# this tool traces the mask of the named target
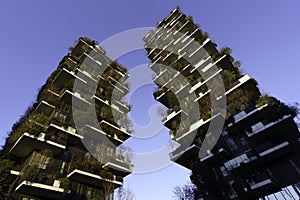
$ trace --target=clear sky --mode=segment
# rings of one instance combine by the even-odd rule
[[[156,22],[167,16],[169,12],[179,5],[182,11],[189,15],[193,16],[194,21],[199,24],[201,28],[209,33],[211,38],[217,43],[218,47],[229,46],[233,51],[233,55],[237,60],[241,60],[243,72],[248,73],[257,80],[263,92],[271,94],[285,102],[300,102],[300,94],[298,88],[300,84],[299,50],[300,44],[300,1],[296,0],[279,1],[269,0],[247,0],[243,1],[237,0],[193,0],[180,1],[176,0],[154,0],[148,1],[136,0],[120,1],[112,0],[108,1],[90,0],[39,1],[29,0],[25,1],[3,0],[0,4],[0,58],[1,62],[0,85],[1,96],[0,113],[0,131],[1,143],[14,122],[20,117],[35,98],[38,90],[45,82],[47,78],[56,67],[76,39],[81,36],[87,36],[100,42],[113,35],[132,28],[155,26]],[[172,187],[179,184],[183,184],[188,180],[187,171],[176,165],[171,165],[166,168],[152,173],[132,175],[126,178],[126,182],[134,191],[138,200],[159,199],[167,200],[172,199]],[[142,123],[150,119],[142,114],[146,113],[149,102],[145,107],[142,101],[138,103],[139,98],[153,92],[153,86],[148,86],[136,92],[133,108],[136,107],[134,120],[140,119]],[[119,59],[130,69],[140,64],[148,62],[144,51],[139,51]]]

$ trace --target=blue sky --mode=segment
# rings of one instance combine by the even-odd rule
[[[132,28],[153,26],[178,5],[188,15],[193,16],[194,21],[200,25],[220,47],[227,46],[231,47],[235,58],[242,61],[243,72],[248,73],[258,81],[262,92],[271,94],[285,102],[300,102],[300,94],[298,88],[300,84],[299,50],[300,44],[300,2],[296,0],[283,1],[259,0],[244,1],[234,0],[226,1],[208,0],[196,1],[162,0],[143,1],[139,0],[121,1],[99,1],[95,0],[89,1],[70,0],[60,1],[35,1],[31,0],[23,1],[5,0],[0,2],[0,55],[1,65],[0,82],[1,97],[0,112],[0,131],[1,143],[14,122],[20,117],[35,98],[39,88],[44,84],[47,78],[67,52],[68,47],[80,36],[87,36],[100,42],[113,35]],[[188,179],[187,172],[177,165],[171,165],[164,169],[156,172],[144,174],[135,174],[126,178],[126,184],[130,185],[139,200],[156,199],[172,199],[171,188],[176,185],[185,183]],[[133,119],[145,124],[150,120],[145,113],[150,101],[145,106],[140,99],[154,90],[150,86],[137,91],[135,95],[135,116]],[[129,68],[148,62],[145,56],[145,51],[138,51],[123,57],[119,60]]]

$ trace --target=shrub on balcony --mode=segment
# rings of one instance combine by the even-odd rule
[[[26,166],[24,170],[21,174],[21,179],[31,182],[37,181],[38,177],[40,179],[42,176],[40,172],[39,167],[36,164],[32,165]]]
[[[227,55],[230,61],[233,62],[234,60],[234,59],[231,55],[232,51],[229,47],[225,47],[223,48],[218,52],[212,56],[212,58],[215,62],[216,61],[222,57],[222,56]]]
[[[67,191],[70,187],[71,186],[70,181],[68,178],[64,177],[65,178],[58,179],[60,180],[60,184],[61,188],[65,189],[64,190],[64,192],[68,192]]]
[[[14,166],[14,162],[10,160],[6,159],[4,159],[0,161],[0,175],[1,173],[0,180],[0,194],[1,194],[3,199],[7,199],[5,198],[8,197],[8,192],[10,188],[10,184],[11,184],[9,181],[10,171],[13,167]]]
[[[256,106],[259,107],[263,106],[265,104],[269,104],[267,105],[271,106],[275,105],[278,100],[277,99],[266,94],[261,96],[257,99],[256,104]]]

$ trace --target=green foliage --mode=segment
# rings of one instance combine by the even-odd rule
[[[258,100],[257,98],[256,105],[258,107],[260,107],[264,105],[265,104],[269,104],[267,105],[272,106],[276,104],[277,102],[278,104],[278,100],[277,99],[266,94],[261,96],[260,96]]]
[[[31,182],[33,182],[37,180],[37,178],[41,178],[41,173],[38,172],[40,171],[38,166],[34,164],[35,165],[31,165],[27,166],[21,174],[21,178],[24,180]]]
[[[240,72],[238,71],[223,70],[221,73],[222,78],[225,88],[225,90],[228,90],[233,87],[238,80],[241,76]]]
[[[8,197],[8,193],[10,186],[9,180],[8,178],[10,174],[10,170],[11,170],[14,164],[14,162],[8,159],[4,159],[0,161],[0,194],[3,199],[6,199]]]
[[[70,180],[66,177],[59,179],[60,181],[60,185],[61,183],[60,187],[63,188],[65,193],[66,193],[68,189],[69,189],[71,185]]]
[[[222,57],[222,56],[227,55],[230,61],[233,62],[234,60],[235,59],[231,56],[232,50],[228,47],[223,47],[220,51],[213,55],[212,58],[215,62],[216,61]]]

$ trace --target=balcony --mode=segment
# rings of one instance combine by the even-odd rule
[[[251,190],[260,190],[261,192],[272,189],[276,186],[274,182],[270,179],[268,179],[252,184],[250,184],[250,186]]]
[[[38,105],[35,110],[35,111],[40,112],[41,112],[47,115],[51,115],[51,114],[55,108],[56,107],[43,100],[38,104]]]
[[[19,184],[16,188],[15,190],[16,192],[21,194],[30,196],[43,199],[49,199],[47,198],[51,197],[51,199],[64,199],[64,189],[62,188],[60,188],[60,182],[56,180],[54,181],[53,185],[49,185],[38,183],[30,182],[25,180]]]
[[[289,153],[292,152],[292,148],[290,144],[286,141],[271,148],[260,153],[259,154],[262,158],[267,159],[273,160],[274,159],[280,157]]]
[[[180,100],[188,95],[189,95],[189,91],[190,91],[188,86],[190,86],[190,83],[186,83],[185,85],[181,85],[181,86],[178,90],[176,87],[177,91],[175,93],[176,97]]]
[[[82,136],[78,134],[77,135],[76,129],[73,128],[69,126],[68,127],[64,127],[51,123],[50,124],[47,129],[48,131],[55,130],[53,131],[63,132],[68,134],[68,142],[70,142],[72,144],[77,144],[82,138],[83,140],[83,136]]]
[[[125,94],[127,94],[129,92],[129,88],[123,85],[112,77],[110,76],[108,76],[108,81],[109,81],[111,82],[113,87],[115,87],[115,89],[117,89],[121,92]]]
[[[215,115],[204,121],[203,119],[200,120],[191,125],[189,131],[177,138],[176,137],[176,141],[178,141],[178,142],[183,139],[187,136],[193,132],[197,130],[201,127],[203,128],[209,125],[210,121],[215,120],[220,120],[217,118],[224,118],[221,113],[219,113]]]
[[[176,152],[171,153],[171,160],[177,163],[178,164],[183,166],[189,169],[190,167],[191,161],[196,157],[198,157],[199,151],[200,149],[201,148],[194,144],[181,151],[179,150],[181,149],[174,151]]]
[[[93,105],[92,104],[83,98],[80,94],[76,92],[74,93],[67,89],[61,92],[60,99],[72,105],[73,105],[78,108],[86,110],[89,106]]]
[[[260,96],[260,92],[258,90],[256,83],[254,83],[252,78],[248,75],[244,75],[236,82],[232,88],[225,92],[227,93],[224,94],[228,95],[232,92],[239,88],[240,87],[244,87],[243,89],[254,92],[256,92],[252,95],[255,97],[252,97],[256,99]]]
[[[116,145],[119,145],[123,143],[124,141],[119,138],[117,134],[113,134],[113,135],[108,134],[103,131],[96,128],[90,125],[85,125],[84,129],[83,130],[87,135],[87,137],[92,138],[96,140],[98,140],[102,138],[103,136],[113,140]]]
[[[63,151],[66,147],[65,146],[49,140],[44,139],[45,134],[41,133],[39,137],[35,136],[25,132],[15,143],[13,147],[11,148],[10,153],[11,154],[23,158],[28,156],[35,150],[46,150],[46,149],[50,150],[56,155]]]
[[[158,91],[154,93],[155,99],[156,100],[160,102],[166,106],[169,106],[167,105],[168,103],[168,99],[167,95],[168,97],[167,93],[172,91],[169,89],[164,89],[166,90],[160,89]]]
[[[247,119],[247,122],[251,117],[251,119],[255,117],[255,115],[257,119],[260,116],[265,116],[263,115],[269,113],[267,112],[262,112],[268,109],[265,108],[268,107],[268,104],[265,104],[259,107],[255,107],[250,111],[246,112],[245,110],[233,116],[233,118],[234,122],[229,124],[228,123],[228,127],[234,126],[232,125],[234,124],[232,123],[236,124],[241,123],[246,119]]]
[[[64,68],[63,68],[52,82],[52,84],[53,84],[58,88],[64,88],[66,84],[67,83],[71,80],[74,80],[75,79],[79,81],[83,84],[84,84],[87,82],[85,81],[77,76],[76,76],[74,72],[71,72]]]
[[[165,24],[162,24],[169,21],[170,21],[179,14],[180,14],[180,10],[177,8],[175,8],[169,15],[168,17],[158,23],[157,22],[157,27],[159,27]]]
[[[114,184],[116,188],[122,185],[122,182],[118,180],[117,180],[115,176],[112,177],[112,179],[105,178],[95,174],[81,170],[77,169],[74,169],[72,172],[67,175],[67,179],[68,178],[73,181],[74,181],[88,185],[91,185],[95,187],[102,187],[103,183],[110,183]]]
[[[257,159],[258,158],[254,157],[255,156],[250,157],[245,153],[243,154],[232,159],[224,163],[224,165],[228,171],[231,171],[238,168],[242,166],[244,166],[244,164],[246,164],[252,161]]]
[[[192,63],[194,63],[198,60],[199,60],[205,55],[207,51],[216,51],[215,47],[211,40],[209,38],[207,39],[196,49],[187,49],[186,51],[188,55],[188,56],[192,61]],[[192,52],[188,52],[190,51],[192,50]]]
[[[210,165],[215,165],[216,163],[220,163],[229,156],[228,152],[222,148],[220,149],[219,149],[217,153],[211,153],[204,157],[199,160],[203,163],[212,166]]]
[[[94,95],[92,98],[95,99],[96,102],[98,102],[104,106],[108,106],[110,107],[120,114],[124,114],[124,112],[120,110],[120,108],[114,104],[110,104],[108,100],[104,100],[100,97]]]
[[[187,116],[188,116],[186,112],[185,114],[185,112],[181,110],[177,111],[174,110],[174,111],[167,116],[163,121],[164,122],[162,122],[164,126],[168,127],[170,129],[174,129],[174,127],[172,127],[172,122],[175,121],[180,121],[182,115]]]
[[[117,174],[118,173],[122,174],[124,176],[129,175],[132,171],[132,165],[128,163],[127,163],[124,161],[119,159],[115,159],[110,161],[106,163],[105,163],[103,167],[109,167],[113,172]]]
[[[197,70],[203,68],[202,70],[204,73],[207,69],[213,67],[211,66],[215,66],[211,63],[211,57],[207,56],[209,57],[204,57],[200,59],[200,60],[194,67],[190,72],[190,73],[194,73]]]
[[[82,80],[87,81],[85,82],[90,83],[94,85],[94,84],[96,85],[98,81],[88,72],[82,69],[78,68],[76,69],[77,71],[76,75]]]
[[[157,80],[162,79],[163,79],[168,76],[171,76],[171,73],[166,69],[165,69],[161,71],[153,78],[153,82],[155,82],[156,84]],[[155,71],[154,68],[153,70]]]
[[[113,103],[111,105],[112,107],[117,108],[120,110],[122,111],[120,112],[127,113],[130,111],[130,106],[126,103],[121,101],[113,100]]]
[[[119,127],[115,125],[104,120],[103,119],[100,123],[101,127],[103,126],[103,128],[106,132],[107,130],[105,129],[110,129],[109,133],[110,132],[113,132],[117,134],[118,135],[122,135],[125,139],[129,139],[127,138],[131,137],[131,135],[125,128],[121,127]]]
[[[203,86],[209,81],[211,80],[223,70],[221,69],[218,70],[218,71],[213,74],[207,79],[201,82],[199,82],[193,86],[192,87],[189,93],[192,93],[196,91],[198,94],[199,92],[198,90]]]
[[[157,66],[155,65],[160,63],[156,63],[163,57],[161,55],[160,57],[156,59],[152,59],[152,62],[149,66],[150,70],[151,69],[155,66]]]
[[[291,118],[291,115],[284,115],[283,117],[275,121],[268,123],[269,124],[264,124],[260,122],[256,124],[251,127],[252,131],[250,132],[248,132],[246,131],[247,136],[251,138],[258,137],[262,135],[263,132],[265,134],[262,136],[268,136],[266,135],[266,131],[272,132],[273,131],[268,131],[276,125],[280,123],[282,123],[288,119]]]
[[[228,55],[223,55],[216,63],[217,66],[223,69],[230,70],[236,69],[235,68],[235,67],[230,60]]]

